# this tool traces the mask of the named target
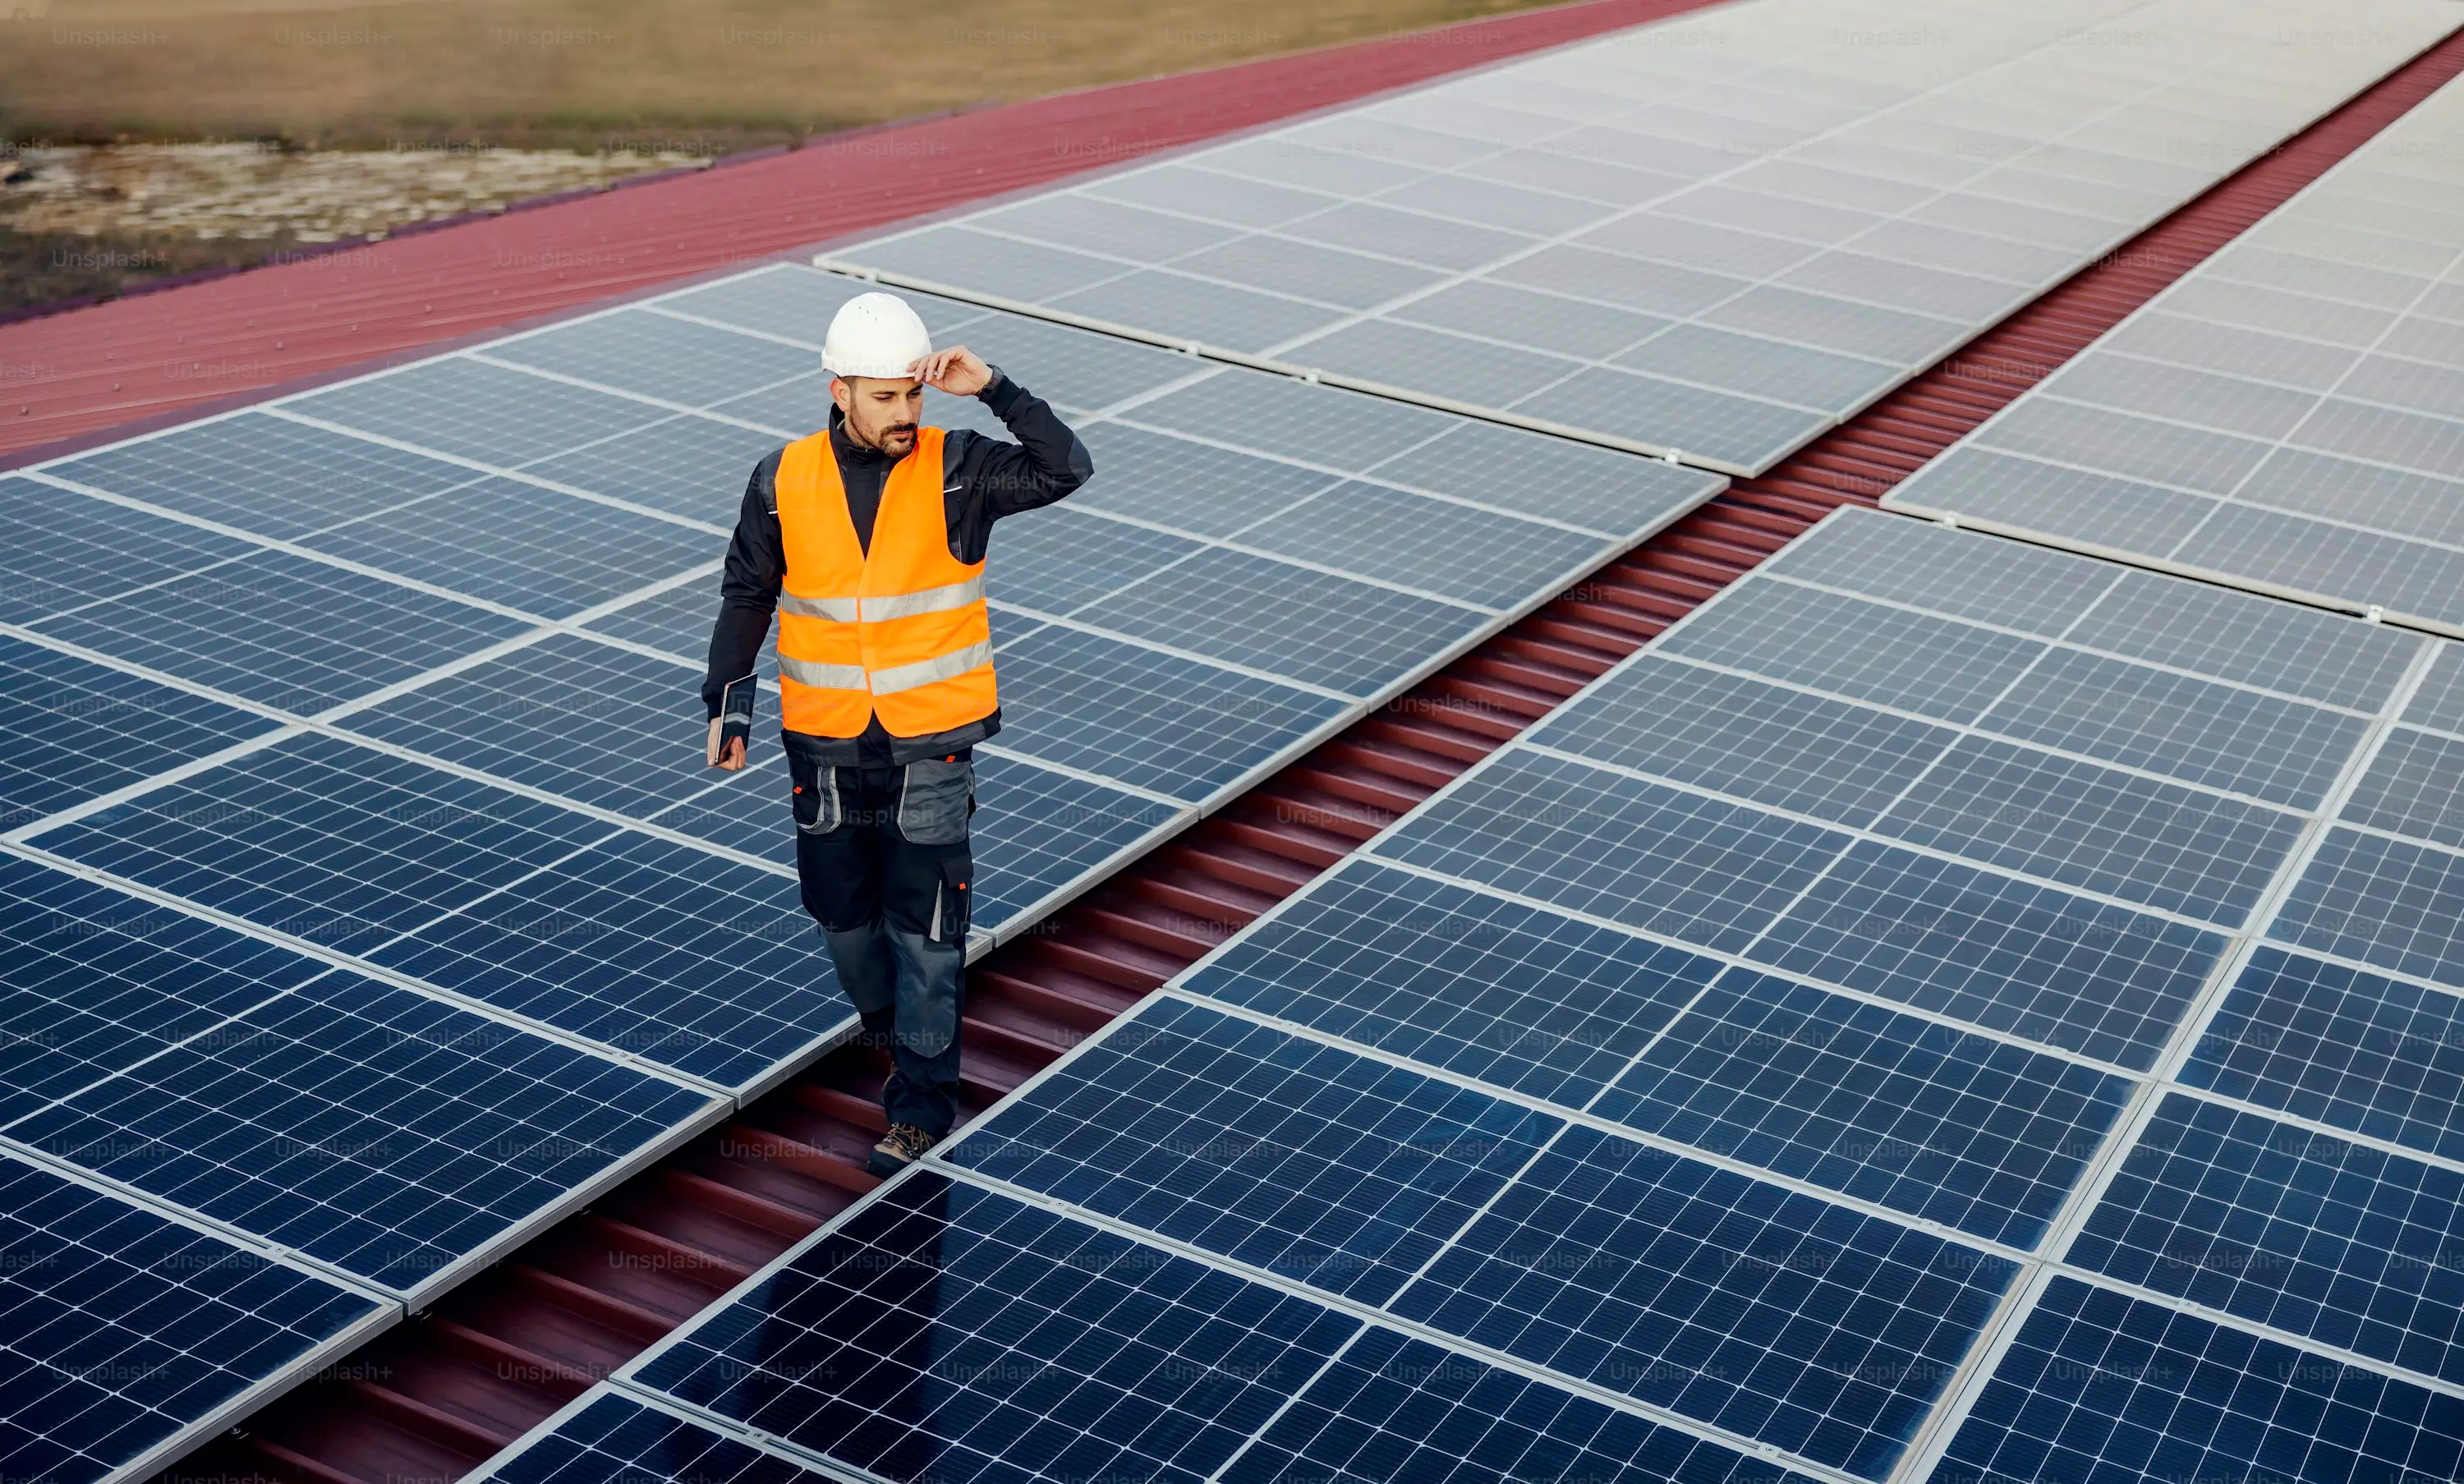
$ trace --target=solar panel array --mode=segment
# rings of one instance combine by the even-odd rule
[[[10,738],[0,776],[0,1149],[201,1226],[394,1316],[431,1298],[820,1053],[852,1019],[793,886],[784,762],[772,746],[739,777],[702,767],[697,697],[722,551],[754,463],[825,416],[818,346],[829,316],[860,284],[781,265],[0,476],[0,724]],[[980,951],[1720,489],[1720,476],[915,295],[944,344],[964,339],[1060,403],[1095,447],[1100,475],[1067,506],[1002,524],[992,568],[1008,730],[982,753]],[[187,1414],[132,1384],[121,1400],[178,1435],[97,1430],[64,1417],[44,1479],[123,1475],[225,1416],[227,1394],[202,1383]],[[306,1342],[206,1356],[259,1397],[329,1351]],[[935,420],[999,431],[979,403],[935,397]],[[66,1364],[33,1339],[28,1364]]]
[[[1525,420],[1737,473],[1756,473],[2197,194],[2457,25],[2453,7],[2429,0],[2362,0],[2326,16],[2306,0],[1959,0],[1916,11],[1877,0],[1764,0],[1718,7],[1049,192],[831,250],[828,262],[1443,404]]]
[[[2408,968],[2337,885],[2396,797],[2433,794],[2405,759],[2458,711],[2464,652],[2433,639],[2038,547],[1854,510],[1837,513],[1240,935],[497,1462],[498,1480],[577,1479],[620,1464],[647,1477],[845,1478],[1598,1479],[2449,1478],[2464,1469],[2463,1087],[2454,1050],[2464,974],[2445,939]],[[2459,914],[2417,896],[2394,909],[2410,932],[2442,934]]]
[[[1886,504],[2276,593],[2464,635],[2464,84],[2451,82],[2176,284],[1887,497]]]

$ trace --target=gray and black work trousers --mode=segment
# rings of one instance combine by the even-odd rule
[[[917,1125],[936,1138],[947,1134],[955,1122],[960,1054],[958,1027],[973,871],[967,819],[974,807],[972,760],[967,752],[894,767],[833,767],[802,759],[790,749],[802,901],[823,930],[841,984],[861,1015],[869,1042],[889,1047],[894,1065],[882,1098],[890,1122]]]

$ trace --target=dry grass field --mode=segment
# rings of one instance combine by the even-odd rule
[[[0,23],[0,132],[20,142],[274,139],[311,148],[520,147],[722,152],[936,110],[1191,69],[1525,8],[1518,0],[426,0],[364,5],[310,0],[51,0],[47,15]],[[43,0],[0,0],[0,17],[17,6]]]

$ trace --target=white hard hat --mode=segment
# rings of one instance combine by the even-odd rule
[[[849,300],[837,311],[826,333],[823,354],[823,368],[831,375],[891,379],[907,377],[914,363],[933,352],[929,333],[918,316],[902,298],[885,292],[868,292]]]

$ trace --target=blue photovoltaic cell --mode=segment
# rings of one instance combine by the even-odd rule
[[[995,526],[987,566],[988,594],[1001,601],[1053,614],[1067,614],[1200,550],[1199,542],[1123,522],[1082,513],[1065,506],[1013,516]]]
[[[2342,812],[2342,818],[2375,828],[2420,838],[2453,847],[2464,848],[2464,741],[2401,727],[2389,730],[2377,755]]]
[[[1490,622],[1490,614],[1219,547],[1199,554],[1074,613],[1084,622],[1361,697],[1400,680]]]
[[[1786,970],[2140,1070],[2149,1067],[2225,949],[2225,935],[1871,840],[1859,840],[1750,949],[1751,956]]]
[[[969,825],[976,873],[970,920],[978,928],[995,928],[1093,871],[1104,862],[1173,823],[1184,811],[1177,807],[1013,758],[980,752],[975,754],[979,807]],[[778,811],[782,825],[788,816],[783,797]]]
[[[2464,732],[2464,645],[2449,644],[2438,645],[2438,653],[2402,714],[2405,721],[2423,727]]]
[[[1876,828],[1904,840],[2057,882],[2233,927],[2245,919],[2304,827],[2300,817],[1985,738],[1969,737],[1956,744]]]
[[[418,674],[523,630],[524,622],[489,610],[283,552],[271,551],[193,573],[35,625],[45,634],[268,705],[309,714]]]
[[[1727,950],[1742,949],[1850,840],[1845,835],[1563,759],[1511,749],[1375,845],[1384,857]]]
[[[2279,940],[2446,983],[2464,984],[2464,857],[2431,846],[2331,828],[2268,931]]]
[[[1552,713],[1529,734],[1529,740],[1761,803],[1859,826],[1871,823],[1957,735],[1951,729],[1689,665],[1648,657],[1614,674],[1586,695]]]
[[[1769,559],[1759,570],[2044,636],[2057,639],[2086,607],[2113,586],[2121,572],[2112,564],[2014,541],[1984,540],[1930,521],[1910,521],[1849,507],[1826,520],[1819,539],[1797,542]]]
[[[2464,1401],[2067,1277],[2057,1277],[2039,1299],[1932,1475],[1933,1484],[1993,1484],[2012,1479],[2076,1479],[2116,1484],[2175,1484],[2184,1480],[2328,1480],[2378,1484],[2455,1478],[2464,1473]]]
[[[817,360],[812,350],[638,308],[627,308],[488,344],[484,353],[492,358],[677,403],[702,405],[813,371]]]
[[[1957,722],[1972,721],[2043,651],[2043,644],[1963,623],[1789,583],[1748,577],[1658,641],[1659,651],[1755,672],[1798,685]]]
[[[1718,962],[1614,929],[1355,858],[1344,862],[1270,918],[1190,971],[1180,988],[1523,1093],[1580,1109],[1720,969]]]
[[[285,410],[501,468],[513,467],[668,419],[675,414],[668,409],[464,357],[450,356],[286,401]]]
[[[481,476],[464,467],[255,410],[126,443],[48,468],[46,472],[157,506],[275,537],[292,537],[473,481]]]
[[[801,906],[794,881],[687,846],[624,832],[372,952],[376,962],[726,1087],[743,1087],[807,1048],[851,1015],[812,921]]]
[[[1054,624],[1003,646],[998,661],[1003,713],[1000,743],[1007,750],[1199,802],[1260,767],[1347,709],[1345,702],[1097,635]]]
[[[1094,476],[1069,500],[1070,505],[1156,522],[1202,535],[1222,536],[1250,526],[1339,481],[1336,474],[1118,423],[1104,422],[1080,430],[1095,465]]]
[[[705,1096],[530,1034],[353,974],[317,979],[7,1127],[8,1137],[398,1291],[412,1291],[574,1189],[605,1174],[707,1104]]]
[[[1224,1473],[1225,1484],[1296,1484],[1303,1479],[1336,1484],[1521,1484],[1542,1480],[1592,1484],[1803,1484],[1803,1476],[1637,1415],[1371,1324]]]
[[[585,816],[327,736],[297,736],[38,836],[43,848],[328,947],[360,953],[439,914],[505,887],[612,829]]]
[[[2464,1159],[2464,1001],[2453,994],[2261,946],[2196,1043],[2180,1078],[2189,1084],[2453,1159]]]
[[[616,1393],[605,1390],[553,1430],[498,1458],[490,1471],[476,1477],[494,1484],[825,1484],[830,1477]]]
[[[1030,1479],[1134,1479],[1160,1484],[1198,1484],[1234,1455],[1358,1328],[1357,1321],[1254,1282],[920,1169],[748,1292],[680,1335],[638,1368],[637,1380],[677,1399],[882,1476],[951,1484],[1022,1484]]]
[[[2383,707],[2424,641],[2418,635],[2278,600],[2145,572],[2128,572],[2066,636],[2069,642],[2325,703],[2370,711]]]
[[[2316,808],[2367,729],[2363,718],[2078,651],[2050,652],[1981,723],[2008,735],[2297,807]]]
[[[699,669],[570,633],[557,633],[355,713],[343,722],[353,731],[579,801],[645,818],[711,789],[742,780],[707,767]]]
[[[705,666],[719,604],[717,575],[687,579],[587,622],[587,629],[684,658],[697,667]],[[764,642],[758,666],[764,675],[776,675],[775,635]]]
[[[538,477],[731,530],[740,512],[751,474],[758,463],[787,441],[779,434],[707,418],[686,416],[539,461],[523,470]]]
[[[1553,1119],[1460,1087],[1177,1000],[1155,1000],[967,1135],[948,1157],[963,1166],[1289,1278],[1375,1305],[1397,1291],[1562,1126]]]
[[[0,832],[21,827],[42,817],[272,730],[279,723],[191,693],[7,636],[0,636]]]
[[[304,547],[489,602],[551,618],[568,617],[723,556],[727,541],[710,532],[513,479],[494,477],[301,539]]]
[[[2455,1259],[2464,1246],[2464,1175],[2250,1113],[2171,1093],[2165,1099],[2065,1255],[2070,1263],[2302,1337],[2451,1381],[2464,1377],[2464,1275]]]
[[[1394,1313],[1870,1478],[1883,1478],[2017,1272],[2017,1264],[1890,1222],[1579,1126],[1569,1128],[1392,1306]]]
[[[253,544],[22,477],[0,475],[0,622],[23,623],[124,594],[258,551]]]
[[[1733,970],[1698,998],[1591,1110],[1636,1127],[2013,1246],[2033,1247],[2099,1146],[2133,1086],[2118,1076],[1764,974]]]
[[[32,862],[0,855],[0,938],[9,948],[0,958],[0,1126],[114,1071],[121,1070],[250,1006],[329,971],[319,963],[165,906],[160,906]]]
[[[90,1484],[205,1420],[252,1387],[315,1364],[320,1350],[379,1312],[379,1301],[11,1159],[0,1160],[0,1333],[11,1337],[0,1356],[0,1476],[51,1484]]]

